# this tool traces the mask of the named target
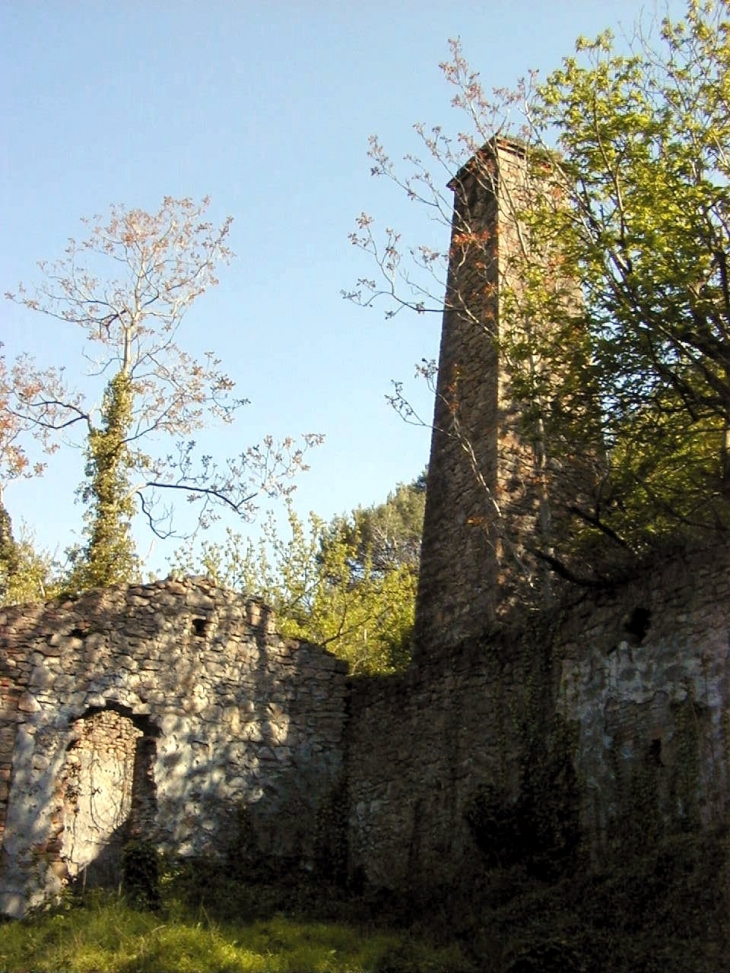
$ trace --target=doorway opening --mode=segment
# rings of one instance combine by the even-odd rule
[[[91,708],[73,723],[73,739],[68,749],[62,786],[61,853],[69,878],[84,885],[113,885],[119,882],[122,847],[132,837],[148,837],[153,830],[156,808],[156,791],[154,777],[157,732],[149,718],[136,716],[124,706],[111,705],[105,708]]]

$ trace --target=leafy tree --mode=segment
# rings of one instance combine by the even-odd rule
[[[21,526],[19,536],[12,539],[13,547],[12,561],[0,561],[0,604],[15,604],[49,600],[59,594],[63,585],[63,572],[62,567],[53,555],[37,547],[34,536]]]
[[[369,562],[373,571],[382,574],[404,565],[414,571],[418,571],[425,502],[426,476],[425,472],[410,484],[399,484],[383,503],[364,508],[360,506],[348,516],[335,518],[330,527],[333,538],[345,541],[356,553],[352,563],[353,573],[363,572],[365,563]]]
[[[270,438],[219,465],[209,456],[196,457],[194,441],[186,438],[214,420],[230,422],[244,401],[233,396],[234,384],[211,352],[197,360],[178,344],[178,332],[189,307],[210,287],[217,284],[216,267],[233,256],[227,245],[231,218],[217,227],[204,219],[208,198],[199,203],[165,197],[157,214],[113,206],[107,223],[99,217],[86,222],[90,235],[80,243],[70,239],[63,258],[52,264],[40,263],[43,280],[31,294],[22,287],[11,298],[33,310],[81,329],[91,350],[83,353],[92,363],[91,375],[104,381],[100,404],[70,388],[60,372],[35,373],[33,387],[11,386],[8,413],[17,422],[45,432],[69,432],[77,426],[85,429],[86,471],[80,494],[86,506],[85,544],[77,552],[70,586],[78,588],[127,581],[140,570],[130,527],[135,514],[141,513],[155,533],[164,538],[172,533],[171,508],[160,505],[161,492],[182,491],[188,500],[200,503],[199,522],[205,527],[221,508],[250,516],[256,496],[286,493],[284,481],[303,467],[304,450],[318,441],[318,436],[305,436],[301,447],[289,439],[278,445]],[[158,443],[166,438],[174,443],[169,453],[158,452]]]
[[[24,587],[25,570],[32,546],[26,539],[19,541],[15,539],[11,518],[3,500],[6,486],[13,481],[41,474],[44,468],[42,463],[31,463],[24,445],[24,438],[29,431],[36,431],[43,439],[43,430],[33,430],[34,424],[11,410],[11,401],[16,397],[28,398],[36,395],[39,388],[39,374],[26,357],[21,357],[9,367],[4,357],[0,355],[0,598],[15,600],[18,584]],[[47,378],[53,372],[47,372],[42,377]],[[50,443],[46,442],[46,448],[52,448]]]
[[[199,559],[190,551],[178,555],[176,567],[189,572],[201,565],[218,583],[259,596],[276,611],[278,628],[285,636],[303,639],[323,645],[348,662],[352,672],[391,672],[406,666],[410,658],[410,640],[414,617],[419,548],[425,498],[422,478],[411,485],[399,485],[385,503],[353,511],[349,516],[339,517],[328,523],[311,513],[306,525],[289,506],[288,534],[282,534],[271,516],[266,522],[258,545],[229,530],[225,544],[204,544]]]
[[[683,22],[663,21],[656,48],[645,41],[628,55],[616,54],[609,34],[578,45],[584,60],[569,58],[538,91],[531,117],[536,139],[557,127],[562,158],[556,158],[551,173],[571,201],[569,207],[539,207],[532,224],[545,215],[544,238],[558,241],[569,272],[584,285],[586,330],[591,339],[591,359],[576,376],[581,379],[589,367],[603,404],[603,441],[607,449],[606,475],[591,510],[582,512],[590,524],[634,549],[642,550],[654,537],[677,530],[728,527],[730,398],[730,301],[725,264],[730,243],[727,139],[730,134],[728,4],[724,2],[690,2]]]
[[[554,509],[559,501],[573,520],[570,530],[533,543],[535,552],[572,579],[594,582],[668,537],[730,527],[730,285],[727,280],[730,240],[730,4],[727,0],[689,0],[684,19],[638,31],[629,52],[618,51],[609,32],[592,41],[579,39],[576,52],[541,84],[533,76],[512,91],[489,94],[455,42],[443,73],[455,89],[454,104],[466,114],[469,128],[452,141],[439,129],[418,128],[430,156],[453,176],[469,161],[471,176],[488,190],[498,186],[493,156],[481,146],[495,135],[517,138],[527,160],[523,183],[506,201],[515,223],[500,281],[489,281],[484,234],[467,213],[457,214],[450,252],[404,243],[393,229],[380,239],[369,216],[362,215],[352,241],[375,260],[380,277],[361,281],[348,296],[364,305],[385,297],[391,315],[409,307],[419,313],[440,310],[449,255],[484,268],[483,288],[499,287],[502,328],[494,339],[522,414],[523,435],[534,444],[534,467],[522,475],[542,478]],[[425,164],[414,158],[404,176],[376,139],[372,141],[373,172],[393,179],[413,199],[450,224],[452,202]],[[451,289],[446,304],[484,329],[470,296]],[[569,500],[571,468],[590,457],[590,487]],[[394,403],[412,420],[411,408],[397,387]],[[424,363],[420,371],[433,380],[434,363]]]

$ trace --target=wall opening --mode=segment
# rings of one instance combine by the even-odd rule
[[[649,630],[651,623],[651,611],[643,606],[637,606],[633,611],[623,627],[630,645],[637,646],[641,645],[645,638]]]
[[[122,846],[131,837],[138,837],[149,831],[154,820],[156,801],[153,769],[156,750],[156,732],[149,719],[136,717],[123,706],[111,706],[103,709],[92,708],[73,723],[73,739],[68,749],[62,789],[61,840],[61,857],[65,863],[69,878],[85,885],[112,885],[118,883]]]
[[[646,764],[649,765],[664,767],[662,757],[662,741],[660,737],[652,739],[646,754]]]

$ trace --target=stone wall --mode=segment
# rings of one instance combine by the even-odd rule
[[[429,475],[412,669],[399,677],[348,679],[345,665],[320,648],[279,638],[266,608],[196,579],[89,592],[74,602],[11,608],[0,613],[0,910],[18,916],[72,878],[93,881],[115,873],[122,843],[140,836],[174,855],[224,855],[245,807],[260,851],[307,865],[314,860],[317,818],[346,796],[348,869],[353,882],[408,892],[457,884],[489,857],[514,856],[499,829],[529,836],[529,854],[548,874],[557,859],[581,852],[597,865],[629,838],[640,844],[653,834],[723,829],[728,814],[730,555],[722,536],[707,550],[675,550],[608,590],[574,588],[546,606],[544,581],[525,552],[544,526],[534,443],[525,443],[499,346],[500,284],[510,274],[508,255],[515,243],[514,206],[526,174],[524,151],[514,143],[495,138],[454,180],[455,212]],[[564,479],[575,498],[585,480],[577,463]]]
[[[468,636],[478,635],[496,610],[497,568],[494,552],[493,518],[497,484],[500,374],[497,349],[499,268],[497,230],[501,219],[497,167],[492,172],[466,167],[453,179],[454,203],[450,265],[442,330],[427,489],[417,605],[415,642],[420,659],[445,639],[453,644]]]
[[[261,851],[306,865],[314,860],[318,813],[337,794],[346,794],[349,875],[355,882],[409,892],[457,884],[484,864],[480,837],[468,823],[481,796],[503,815],[520,813],[522,829],[535,836],[537,855],[581,851],[597,865],[629,836],[643,843],[649,834],[723,829],[728,814],[730,553],[720,542],[709,550],[675,551],[609,591],[582,593],[559,610],[529,617],[529,623],[458,643],[396,677],[346,679],[345,666],[323,650],[278,638],[266,609],[198,580],[90,592],[75,602],[7,609],[2,614],[0,678],[0,823],[4,824],[0,879],[3,911],[17,916],[71,879],[103,881],[117,875],[120,846],[130,837],[142,837],[175,855],[222,855],[235,835],[237,813],[247,806]]]
[[[466,805],[479,781],[500,781],[511,795],[518,793],[520,749],[514,730],[514,714],[524,708],[524,662],[514,657],[507,659],[474,643],[460,644],[458,662],[413,668],[402,677],[358,681],[354,684],[349,737],[349,847],[351,875],[364,884],[405,891],[451,884],[474,851],[465,818]]]
[[[708,550],[675,553],[610,591],[587,593],[559,612],[541,616],[538,624],[454,646],[453,651],[398,678],[355,684],[349,733],[350,850],[352,871],[368,882],[396,889],[450,885],[466,875],[480,855],[466,817],[481,789],[502,800],[504,813],[520,808],[535,816],[532,831],[545,830],[544,842],[576,840],[597,865],[635,830],[636,840],[647,841],[649,833],[724,828],[729,808],[728,782],[730,666],[730,556],[723,542]],[[566,822],[573,821],[575,835],[566,835]]]
[[[88,592],[76,601],[9,608],[0,614],[0,908],[17,916],[72,877],[105,869],[126,836],[140,836],[176,855],[223,855],[240,807],[247,806],[261,851],[306,860],[312,856],[317,809],[341,783],[347,666],[321,648],[282,639],[274,632],[270,613],[259,604],[195,579]]]
[[[730,753],[730,554],[722,535],[711,548],[674,552],[614,591],[582,602],[566,619],[560,631],[559,710],[576,726],[573,758],[581,788],[581,823],[585,840],[597,854],[623,835],[633,819],[652,817],[652,825],[689,830],[726,828],[729,807],[728,760]]]

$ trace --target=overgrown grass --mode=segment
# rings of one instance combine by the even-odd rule
[[[276,973],[312,971],[327,973],[364,973],[368,971],[420,971],[432,973],[470,969],[457,946],[432,947],[412,939],[407,932],[383,930],[341,922],[304,921],[282,915],[248,921],[216,921],[201,907],[194,909],[177,898],[167,898],[160,912],[147,912],[134,909],[119,895],[96,893],[53,913],[35,916],[24,921],[5,923],[0,929],[0,970],[18,973],[37,970],[100,973],[240,973]]]
[[[548,880],[519,862],[501,869],[479,869],[452,888],[405,896],[369,891],[356,894],[295,869],[254,869],[190,861],[162,871],[160,908],[153,911],[134,908],[121,895],[97,892],[66,900],[58,911],[0,925],[0,970],[15,973],[37,971],[119,973],[271,971],[338,973],[591,973],[717,973],[728,968],[730,941],[727,903],[730,896],[730,834],[713,835],[673,834],[625,852],[599,874],[580,867]]]

